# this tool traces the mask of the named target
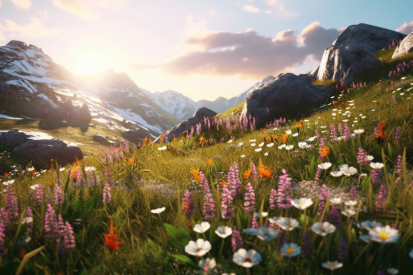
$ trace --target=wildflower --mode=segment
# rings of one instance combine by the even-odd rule
[[[215,232],[218,236],[222,238],[226,238],[227,237],[233,233],[232,229],[227,226],[220,226],[220,228],[219,226]]]
[[[346,216],[349,217],[350,217],[356,214],[356,213],[353,209],[349,208],[344,210],[341,212],[341,213]]]
[[[223,180],[225,179],[221,179],[221,180],[220,184],[223,189],[228,183]]]
[[[331,222],[336,228],[338,231],[340,228],[340,213],[339,208],[335,205],[333,205],[330,212],[330,216]]]
[[[386,184],[382,184],[380,187],[378,196],[376,197],[375,206],[375,210],[378,212],[382,210],[383,208],[383,204],[385,204],[387,200],[387,195],[388,195],[387,191],[387,187]]]
[[[300,210],[304,210],[313,204],[313,201],[311,199],[305,198],[300,198],[299,200],[297,199],[292,200],[291,203],[294,206]]]
[[[159,214],[163,212],[166,208],[164,207],[160,208],[159,208],[152,210],[150,211],[155,214]]]
[[[208,162],[209,165],[211,165],[215,162],[214,161],[213,159],[209,159]]]
[[[343,175],[343,172],[341,171],[334,171],[330,172],[331,175],[335,177],[339,177]]]
[[[274,209],[275,207],[276,195],[277,193],[275,189],[271,189],[270,194],[269,202],[270,204],[270,209]]]
[[[377,128],[376,132],[376,136],[375,136],[379,144],[379,145],[383,144],[384,140],[386,137],[385,133],[384,135],[384,130],[386,126],[385,126],[384,122],[380,122]]]
[[[275,229],[266,227],[267,226],[263,226],[257,230],[255,236],[256,234],[256,237],[267,242],[268,242],[278,237],[279,235],[277,231]]]
[[[370,163],[371,168],[376,169],[382,169],[384,166],[384,164],[382,163]]]
[[[55,193],[55,204],[57,205],[63,203],[64,199],[63,198],[63,193],[59,185],[56,184]]]
[[[322,222],[318,222],[314,224],[313,224],[311,228],[313,232],[314,232],[322,236],[326,236],[328,233],[332,233],[336,230],[335,226],[329,223],[330,222],[326,222],[320,223]]]
[[[368,231],[376,227],[381,227],[383,226],[382,223],[375,221],[365,220],[367,221],[364,221],[358,224],[358,226],[359,228],[368,230]]]
[[[400,127],[397,127],[396,129],[395,140],[398,145],[400,142]]]
[[[330,199],[330,202],[333,204],[341,204],[342,200],[341,202],[341,198],[334,198]]]
[[[252,219],[252,223],[251,227],[254,229],[258,229],[259,225],[258,227],[257,217],[254,215]]]
[[[201,181],[201,179],[199,169],[195,170],[194,169],[190,169],[190,173],[193,174],[195,180]]]
[[[233,196],[232,198],[231,193],[228,189],[226,185],[223,189],[223,193],[221,197],[221,201],[222,205],[221,204],[222,212],[222,218],[225,219],[229,219],[235,217],[234,211],[233,200]]]
[[[198,266],[202,269],[203,269],[206,274],[210,271],[215,268],[216,264],[216,263],[215,259],[206,258],[208,259],[204,259],[200,260]]]
[[[350,195],[351,199],[352,199],[356,200],[358,196],[357,195],[357,188],[358,187],[354,186],[352,187],[351,187],[350,191]]]
[[[329,153],[329,148],[327,147],[321,147],[320,150],[320,154],[322,157],[326,157]]]
[[[315,177],[315,181],[319,181],[321,174],[321,170],[323,170],[319,167],[318,166],[317,171]]]
[[[399,270],[395,268],[388,268],[387,270],[389,274],[398,274],[399,272]]]
[[[185,246],[185,252],[191,255],[201,257],[207,253],[211,250],[211,245],[209,241],[206,241],[202,239],[199,239],[195,242],[191,240],[188,245]]]
[[[301,254],[301,249],[297,244],[293,243],[285,243],[281,249],[281,254],[289,257],[293,257],[298,255]]]
[[[196,232],[200,233],[204,233],[205,232],[210,228],[210,224],[207,222],[203,222],[200,224],[196,224],[193,230]]]
[[[335,128],[333,124],[330,124],[330,140],[335,141],[337,139],[336,132]]]
[[[399,230],[390,228],[391,227],[387,225],[384,227],[380,227],[378,226],[373,229],[369,230],[369,235],[371,236],[372,240],[377,242],[384,243],[397,243],[398,237],[398,231]]]
[[[291,202],[292,198],[288,195],[287,196],[287,192],[291,190],[291,181],[290,183],[291,178],[289,178],[287,173],[285,169],[282,169],[283,176],[280,176],[280,181],[278,187],[278,196],[277,201],[279,209],[280,208],[290,208],[291,206]]]
[[[304,233],[302,236],[302,243],[303,251],[302,249],[303,254],[305,257],[309,256],[309,255],[311,251],[311,246],[310,237],[311,237],[310,233]]]
[[[318,165],[318,168],[325,170],[326,170],[331,167],[332,164],[328,162],[327,163],[323,163]]]
[[[273,172],[268,166],[264,166],[261,162],[261,160],[259,160],[259,165],[258,169],[259,173],[261,176],[261,177],[266,178],[271,178],[273,173]]]
[[[108,183],[106,183],[104,188],[103,191],[103,203],[105,204],[110,202],[111,200],[111,191],[110,187]]]
[[[271,220],[283,229],[283,230],[290,231],[297,227],[298,227],[299,223],[298,222],[296,219],[290,218],[281,217],[279,218],[274,218]]]
[[[339,166],[340,170],[343,174],[343,175],[348,176],[355,175],[353,174],[357,173],[357,169],[354,167],[349,166],[345,164],[346,165],[343,165]]]
[[[284,143],[285,144],[288,140],[289,134],[284,134],[282,138],[282,143]]]
[[[252,175],[252,180],[255,182],[259,181],[258,180],[258,173],[256,167],[254,163],[251,163]]]
[[[184,211],[186,216],[188,217],[190,214],[195,213],[195,205],[194,201],[191,197],[191,195],[189,191],[187,189],[184,195],[183,202],[183,211]]]
[[[334,270],[342,267],[343,265],[343,264],[338,262],[338,261],[328,261],[324,263],[323,262],[322,266],[330,270]]]
[[[256,251],[253,249],[248,250],[248,253],[245,249],[241,248],[236,252],[234,253],[233,258],[234,263],[235,263],[246,268],[250,268],[255,265],[256,265],[263,260],[262,259],[261,254]]]
[[[233,252],[235,252],[239,249],[243,247],[243,241],[240,235],[240,233],[237,229],[235,225],[234,225],[232,237],[231,239],[232,247]]]
[[[367,153],[364,149],[360,148],[358,148],[357,159],[357,163],[361,165],[367,165],[369,161],[367,158]]]
[[[204,197],[204,220],[207,220],[212,219],[215,217],[215,213],[216,209],[215,208],[215,204],[212,195],[209,191],[209,187],[208,190],[205,194]]]
[[[58,231],[58,225],[56,220],[56,216],[55,212],[53,208],[50,204],[47,204],[47,210],[45,216],[45,223],[44,227],[46,234],[45,236],[46,240],[51,241],[51,242],[56,238],[59,236]]]
[[[251,183],[248,183],[247,186],[247,191],[245,194],[245,200],[244,205],[245,211],[246,213],[250,213],[253,210],[255,210],[255,193]]]
[[[12,187],[13,186],[9,185],[7,187],[5,198],[6,209],[8,212],[8,216],[10,220],[10,221],[17,222],[18,218],[19,211],[18,206],[18,202]]]

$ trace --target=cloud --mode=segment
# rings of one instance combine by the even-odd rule
[[[47,21],[49,17],[48,18],[48,13],[45,9],[45,11],[39,11],[39,13],[41,17],[42,21]]]
[[[407,35],[411,33],[412,31],[413,33],[413,21],[411,21],[411,22],[407,24],[407,23],[402,24],[399,28],[396,29],[397,32],[399,32],[403,33]]]
[[[158,68],[170,75],[184,75],[199,74],[217,76],[236,76],[246,79],[260,79],[269,75],[276,75],[282,72],[290,71],[295,67],[300,66],[310,59],[319,63],[325,48],[329,47],[340,33],[337,29],[324,29],[318,22],[314,22],[304,28],[301,34],[291,30],[285,30],[276,34],[275,38],[265,37],[250,29],[248,31],[235,33],[227,31],[214,31],[202,36],[188,35],[184,44],[196,46],[197,51],[187,51],[161,64],[151,66],[138,64],[133,68],[137,70],[144,69],[149,67]]]
[[[8,0],[11,1],[18,9],[22,9],[27,10],[32,6],[31,0]],[[0,5],[1,7],[1,2]]]
[[[298,12],[292,11],[287,10],[282,0],[266,0],[266,4],[270,6],[274,9],[276,15],[280,18],[284,18],[289,19],[297,17],[299,15]],[[267,10],[266,13],[272,13],[271,11]]]
[[[19,25],[12,20],[4,19],[4,20],[6,24],[6,30],[7,32],[11,32],[10,37],[22,36],[26,36],[31,38],[35,38],[49,36],[54,36],[59,34],[61,30],[61,29],[57,28],[51,29],[46,28],[44,25],[43,26],[40,19],[34,17],[34,18],[29,19],[31,20],[31,24]]]
[[[243,11],[244,10],[251,13],[259,13],[260,10],[258,10],[260,9],[252,5],[244,5],[243,7]]]
[[[85,1],[77,0],[53,0],[53,4],[56,6],[69,12],[84,19],[97,19],[98,17],[90,11],[89,7],[83,2]]]

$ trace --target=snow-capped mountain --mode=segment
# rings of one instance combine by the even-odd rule
[[[23,42],[14,40],[9,42],[6,46],[0,47],[0,109],[7,114],[18,116],[22,115],[34,118],[61,120],[72,122],[88,122],[93,121],[124,130],[128,127],[132,129],[141,128],[156,136],[179,123],[180,122],[165,112],[158,110],[156,104],[146,97],[125,73],[113,74],[112,78],[107,76],[105,81],[97,79],[95,85],[86,84],[63,67],[57,64],[39,48],[33,45],[28,45]],[[123,100],[120,95],[126,96]]]
[[[129,77],[125,72],[116,73],[112,70],[105,70],[100,72],[88,75],[80,76],[79,77],[94,93],[98,95],[100,99],[106,103],[108,107],[130,120],[138,123],[149,129],[161,134],[167,129],[180,123],[181,121],[175,118],[158,106],[151,97],[146,95]]]
[[[169,90],[168,91],[152,93],[144,89],[140,89],[149,97],[161,108],[166,111],[174,117],[179,120],[184,121],[194,116],[194,114],[201,106],[195,102],[191,99],[175,91]]]
[[[198,104],[203,107],[206,107],[218,113],[224,112],[225,111],[238,105],[244,101],[246,101],[245,100],[249,93],[262,86],[266,83],[275,78],[272,76],[267,76],[267,77],[260,81],[255,84],[246,91],[239,95],[231,98],[229,99],[222,97],[217,98],[215,101],[201,100],[196,102]]]

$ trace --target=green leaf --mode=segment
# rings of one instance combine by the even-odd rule
[[[172,237],[176,239],[180,238],[179,237],[178,230],[173,226],[167,223],[164,223],[164,225],[168,234]]]
[[[197,265],[188,257],[184,255],[173,254],[173,255],[170,256],[174,258],[175,258],[185,263],[189,264],[194,267],[197,267]]]
[[[181,226],[180,231],[180,235],[186,238],[191,239],[191,237],[187,231],[183,228]]]
[[[182,250],[184,250],[186,245],[188,245],[183,242],[186,240],[180,240],[169,238],[168,237],[168,242],[174,246],[176,248]],[[188,241],[187,241],[188,243],[190,242]]]

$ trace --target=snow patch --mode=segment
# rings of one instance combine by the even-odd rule
[[[23,118],[11,117],[6,115],[0,114],[0,118],[9,119],[20,120]]]

